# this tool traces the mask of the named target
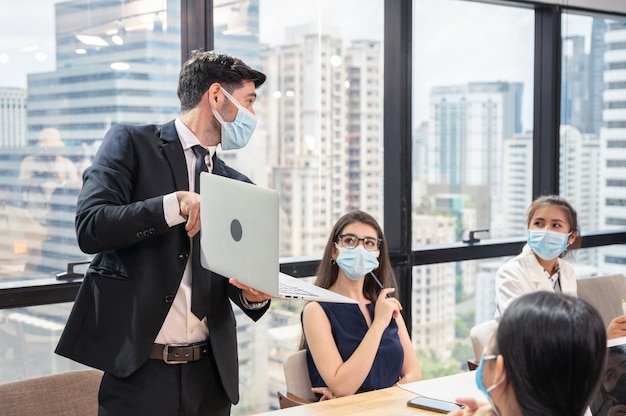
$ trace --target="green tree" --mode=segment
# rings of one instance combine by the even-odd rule
[[[469,339],[469,332],[471,328],[474,324],[475,316],[475,311],[471,310],[461,315],[457,314],[455,318],[455,338],[460,339]]]
[[[417,354],[421,367],[424,379],[430,379],[455,374],[459,372],[462,364],[455,358],[444,359],[444,360],[438,358],[433,350],[428,350],[426,351],[418,351]]]

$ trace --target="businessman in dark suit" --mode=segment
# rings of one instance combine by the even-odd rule
[[[193,255],[194,236],[200,231],[200,195],[194,192],[196,160],[206,162],[206,170],[232,179],[250,182],[246,176],[227,166],[214,153],[219,142],[224,150],[245,147],[257,122],[253,108],[257,89],[265,80],[265,75],[236,58],[213,52],[195,52],[180,70],[178,93],[181,103],[181,116],[166,124],[139,126],[116,125],[107,133],[91,167],[85,171],[77,206],[76,227],[79,246],[84,252],[95,254],[82,284],[56,352],[71,359],[105,371],[99,393],[99,415],[229,415],[231,404],[239,401],[237,346],[235,320],[229,298],[256,322],[269,307],[270,296],[203,269]],[[211,224],[202,224],[202,231],[211,233]]]

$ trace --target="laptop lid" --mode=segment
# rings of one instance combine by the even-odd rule
[[[228,278],[235,277],[242,283],[275,297],[279,295],[278,288],[279,263],[278,254],[278,225],[279,197],[276,191],[229,178],[203,172],[200,176],[201,212],[201,265],[207,269]]]
[[[202,172],[200,176],[201,212],[201,232],[200,241],[201,265],[207,269],[228,278],[235,277],[242,283],[277,298],[314,300],[330,302],[358,303],[351,299],[314,285],[279,272],[279,196],[276,191],[218,175]],[[287,294],[281,291],[281,286],[285,289],[290,289]]]

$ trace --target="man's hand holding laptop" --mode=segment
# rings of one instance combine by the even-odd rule
[[[272,296],[250,287],[244,284],[239,282],[236,278],[230,278],[229,281],[230,284],[242,290],[242,292],[245,297],[249,302],[256,303],[261,302],[272,299]]]
[[[193,192],[179,191],[176,193],[179,204],[181,215],[187,217],[187,221],[185,227],[189,237],[192,237],[199,232],[201,228],[200,213],[200,195]],[[230,278],[229,283],[242,290],[242,293],[248,302],[255,303],[262,302],[266,300],[270,300],[273,297],[239,282],[236,278]]]

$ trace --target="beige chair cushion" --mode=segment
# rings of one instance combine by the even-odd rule
[[[27,379],[0,385],[0,414],[15,416],[44,416],[52,415],[75,416],[86,416],[97,415],[98,407],[98,393],[102,375],[102,371],[90,369],[63,373]]]
[[[492,320],[486,321],[476,325],[470,329],[470,337],[472,344],[474,355],[475,363],[478,364],[479,363],[485,348],[488,344],[496,330],[498,325],[497,321],[493,318]]]
[[[283,365],[287,392],[307,401],[317,401],[317,399],[311,391],[312,386],[310,380],[306,358],[306,350],[300,350],[287,357]]]
[[[577,282],[577,289],[578,297],[585,300],[597,309],[607,327],[612,319],[616,317],[624,314],[621,305],[622,299],[626,299],[626,282],[622,274],[600,276],[578,279]]]

